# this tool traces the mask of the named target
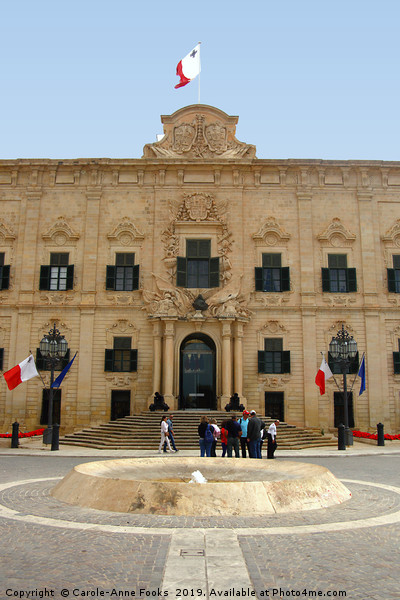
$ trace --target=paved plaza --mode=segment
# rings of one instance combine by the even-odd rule
[[[58,453],[44,450],[32,442],[14,450],[3,446],[0,450],[0,598],[148,598],[167,597],[173,599],[208,598],[345,598],[353,600],[400,600],[399,568],[400,564],[400,444],[380,448],[358,444],[342,453],[334,449],[277,453],[279,461],[291,460],[315,463],[329,468],[351,491],[353,499],[335,507],[283,515],[231,517],[185,517],[113,513],[66,505],[50,496],[50,490],[74,465],[89,461],[120,457],[158,456],[156,451],[105,452],[86,449],[62,447]],[[181,456],[195,456],[195,452],[185,451]]]

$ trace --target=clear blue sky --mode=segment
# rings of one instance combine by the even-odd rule
[[[237,138],[256,145],[258,158],[304,158],[400,160],[399,86],[400,0],[204,0],[193,2],[174,0],[67,0],[2,0],[0,28],[1,80],[0,109],[0,158],[57,158],[98,157],[141,158],[144,144],[155,140],[156,134],[163,132],[159,117],[198,101],[197,80],[175,91],[177,63],[201,40],[201,102],[215,106],[239,118]]]

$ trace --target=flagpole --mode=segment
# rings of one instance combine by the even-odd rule
[[[201,57],[200,59],[200,69],[198,77],[198,104],[200,104],[200,83],[201,65]],[[198,42],[199,47],[201,44],[201,42]]]

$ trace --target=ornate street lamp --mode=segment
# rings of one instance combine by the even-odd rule
[[[65,356],[68,350],[68,343],[56,328],[56,324],[54,322],[54,327],[42,339],[39,344],[40,352],[43,358],[48,364],[51,370],[48,412],[48,425],[47,429],[44,433],[44,437],[45,443],[51,443],[51,450],[59,450],[59,439],[58,435],[59,429],[59,424],[53,425],[53,389],[52,385],[54,381],[54,372],[57,365]]]
[[[348,403],[347,376],[348,368],[353,361],[357,354],[357,343],[349,334],[342,323],[342,329],[338,332],[336,337],[333,337],[329,345],[329,351],[332,358],[340,367],[343,375],[343,387],[344,409],[345,444],[346,445],[352,445],[353,436],[349,426]],[[342,450],[346,448],[338,448]]]

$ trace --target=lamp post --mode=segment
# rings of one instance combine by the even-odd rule
[[[353,436],[349,427],[348,404],[347,377],[348,368],[353,361],[357,354],[357,343],[349,334],[342,323],[342,329],[337,333],[336,337],[333,337],[329,345],[329,351],[333,360],[340,365],[343,376],[343,387],[344,409],[345,444],[346,445],[352,445]]]
[[[68,348],[68,343],[56,328],[56,324],[54,322],[54,327],[42,339],[39,344],[40,352],[45,361],[49,364],[51,370],[49,396],[48,413],[48,425],[47,429],[44,433],[44,438],[48,444],[51,442],[51,451],[59,450],[59,446],[58,435],[54,435],[53,416],[53,389],[52,385],[54,381],[54,374],[55,368],[64,357],[66,355]]]

